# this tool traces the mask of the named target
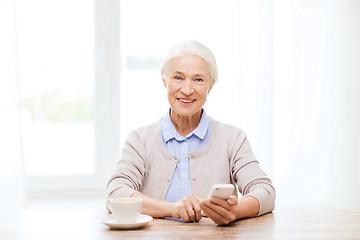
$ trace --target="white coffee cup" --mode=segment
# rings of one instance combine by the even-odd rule
[[[140,198],[134,198],[126,197],[124,198],[113,198],[109,199],[110,205],[110,209],[117,223],[126,224],[136,223],[136,222],[139,217],[141,213],[142,205],[143,200]]]

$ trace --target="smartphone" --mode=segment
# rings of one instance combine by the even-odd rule
[[[233,194],[234,190],[234,185],[230,184],[214,184],[211,189],[209,196],[210,197],[215,197],[223,199],[227,199],[228,198]]]

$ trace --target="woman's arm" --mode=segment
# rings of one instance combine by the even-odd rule
[[[178,218],[176,219],[182,218],[186,222],[190,222],[199,221],[202,217],[200,205],[199,203],[200,199],[193,195],[189,195],[183,199],[177,202],[168,202],[161,200],[149,197],[139,192],[134,193],[130,196],[135,197],[142,198],[143,202],[142,213],[152,216],[156,218],[163,218],[167,217]]]
[[[238,189],[243,196],[240,200],[233,196],[226,200],[214,198],[203,199],[200,204],[203,211],[217,224],[227,224],[235,220],[245,218],[254,217],[273,211],[275,204],[275,190],[271,182],[271,181],[260,167],[244,132],[240,129],[229,141],[230,150],[229,153],[229,157],[231,160],[231,176],[233,181],[237,183]]]
[[[148,170],[146,167],[148,159],[144,158],[145,154],[144,144],[142,144],[142,137],[137,132],[132,131],[129,135],[122,151],[121,157],[116,168],[109,181],[107,186],[108,192],[108,198],[125,197],[138,197],[143,199],[142,213],[158,218],[172,217],[173,218],[182,218],[184,222],[198,221],[202,218],[199,202],[199,198],[193,195],[189,195],[177,202],[168,202],[151,197],[139,192],[142,187],[145,175]],[[106,208],[110,211],[109,205],[109,201],[107,200]]]
[[[240,130],[240,132],[236,138],[233,150],[231,155],[232,163],[232,177],[234,181],[237,184],[239,192],[246,198],[252,198],[258,202],[259,206],[259,210],[257,216],[265,214],[274,210],[275,205],[275,201],[276,193],[274,188],[270,179],[262,169],[254,154],[249,142],[244,132]]]

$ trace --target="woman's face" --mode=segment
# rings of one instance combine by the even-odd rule
[[[201,110],[206,101],[208,93],[209,93],[212,87],[210,69],[208,64],[199,56],[187,54],[182,56],[177,57],[171,60],[168,65],[167,71],[163,73],[163,81],[167,91],[168,100],[170,104],[172,111],[182,117],[201,116]]]

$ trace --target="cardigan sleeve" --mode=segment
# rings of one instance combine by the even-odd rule
[[[260,205],[260,209],[258,215],[259,216],[269,212],[273,211],[275,207],[275,197],[276,195],[275,190],[270,179],[261,168],[258,161],[256,159],[249,142],[245,134],[242,130],[239,130],[236,135],[233,143],[235,143],[232,152],[232,171],[233,177],[238,186],[240,193],[244,196],[251,196],[257,199]]]
[[[145,173],[144,148],[141,143],[141,140],[138,133],[136,131],[132,131],[129,135],[122,150],[120,159],[115,170],[111,176],[108,182],[107,189],[107,199],[115,197],[130,197],[134,193],[140,191],[142,187],[142,184]],[[108,199],[106,205],[109,211]]]

